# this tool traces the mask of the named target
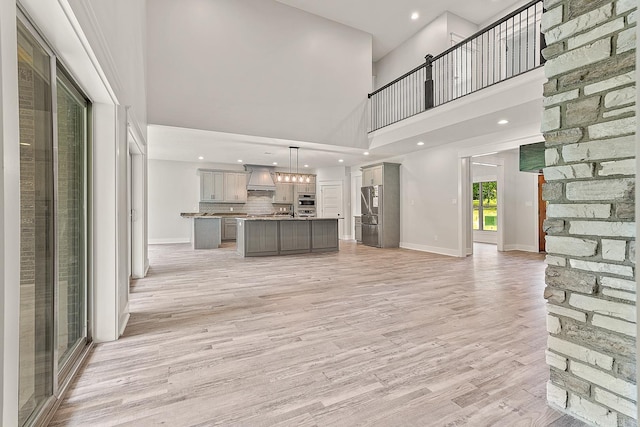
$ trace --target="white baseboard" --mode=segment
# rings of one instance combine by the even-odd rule
[[[123,334],[130,318],[129,306],[129,302],[128,301],[123,311],[120,315],[119,323],[120,325],[118,339]]]
[[[149,239],[149,244],[175,244],[186,243],[190,243],[190,239],[188,237],[187,239],[183,238],[172,238],[168,239]]]
[[[400,248],[407,249],[444,255],[448,256],[457,257],[459,256],[457,249],[453,249],[438,247],[429,246],[409,243],[404,242],[400,242]]]
[[[505,250],[503,251],[515,251],[534,252],[539,252],[538,248],[534,246],[526,245],[521,245],[516,244],[512,245],[504,245],[503,249]]]

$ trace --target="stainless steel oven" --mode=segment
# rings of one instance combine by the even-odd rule
[[[300,193],[299,195],[298,193],[298,207],[301,209],[315,209],[316,205],[316,201],[315,194],[304,194]]]
[[[297,216],[303,218],[308,217],[316,217],[316,212],[315,208],[313,209],[298,209],[297,214]]]

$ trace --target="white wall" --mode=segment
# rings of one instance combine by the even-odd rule
[[[444,13],[427,25],[415,35],[393,50],[376,62],[375,67],[376,72],[375,81],[376,88],[381,87],[395,79],[424,62],[425,56],[428,54],[436,55],[449,47],[449,38],[447,28],[447,13]]]
[[[375,63],[376,74],[375,83],[376,89],[390,82],[424,62],[425,56],[429,54],[435,56],[452,46],[450,33],[453,32],[465,38],[477,31],[477,26],[449,12],[445,12],[405,42]]]
[[[452,13],[447,13],[448,25],[449,45],[447,48],[451,46],[456,43],[451,42],[454,41],[461,37],[464,39],[476,33],[482,27],[475,24],[471,22]],[[441,52],[436,52],[434,56],[440,53]]]
[[[520,250],[534,252],[538,252],[538,221],[537,198],[537,174],[519,171],[519,155],[518,150],[512,150],[499,154],[504,160],[505,179],[504,188],[505,209],[504,214],[505,225],[504,244],[504,250]]]
[[[458,203],[465,202],[458,199],[458,188],[460,155],[457,144],[419,151],[403,156],[387,159],[387,161],[401,163],[401,247],[455,256],[459,255]],[[504,162],[504,192],[502,200],[504,204],[504,250],[520,250],[537,252],[537,175],[518,171],[518,150],[509,150],[495,155]],[[487,168],[482,173],[488,176],[496,176],[496,168]]]
[[[232,1],[224,0],[154,0],[148,11],[149,123],[250,135],[319,142],[336,133],[344,121],[365,107],[366,94],[371,90],[371,35],[363,32],[273,1],[255,0]],[[348,139],[335,142],[349,144]]]
[[[390,159],[390,161],[399,161],[402,165],[400,169],[401,210],[401,247],[426,251],[454,256],[458,255],[458,164],[459,160],[457,150],[451,147],[438,147],[433,149],[420,151],[407,155],[400,159]]]
[[[146,0],[118,0],[105,2],[100,0],[67,0],[76,16],[93,51],[97,58],[119,104],[127,107],[132,123],[142,135],[143,143],[146,144],[147,109],[146,58],[147,43],[146,34]]]
[[[214,166],[197,163],[179,162],[159,160],[149,160],[148,166],[149,190],[149,243],[190,243],[191,232],[190,227],[192,221],[180,217],[180,212],[199,212],[199,194],[200,178],[197,174],[198,167],[215,168]]]
[[[530,2],[530,0],[517,0],[497,14],[491,17],[485,21],[481,23],[478,27],[479,30],[484,28],[490,25],[504,17],[520,7]]]

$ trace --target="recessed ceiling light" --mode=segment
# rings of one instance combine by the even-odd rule
[[[307,168],[310,166],[307,164],[305,164],[304,167]]]
[[[367,156],[371,153],[367,152],[362,153],[366,156]]]
[[[242,163],[244,161],[240,159],[237,160],[238,163]]]
[[[417,20],[419,17],[419,13],[417,12],[413,12],[411,15],[411,19],[413,20]]]
[[[342,159],[337,160],[341,163],[345,161]]]
[[[500,125],[504,125],[509,123],[509,121],[505,119],[501,119],[503,120],[499,120],[497,123]]]
[[[274,162],[271,164],[276,165],[278,164],[278,162]]]
[[[203,156],[199,156],[198,158],[199,160],[203,160],[205,158]]]
[[[424,144],[424,142],[420,141],[416,144],[419,146],[423,146]]]

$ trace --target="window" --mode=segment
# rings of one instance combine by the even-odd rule
[[[20,201],[21,219],[20,240],[19,411],[19,426],[37,425],[43,415],[59,395],[59,391],[71,378],[71,373],[88,341],[87,318],[87,163],[89,103],[62,69],[53,53],[24,19],[17,20],[18,38],[18,76],[20,144]]]
[[[479,182],[473,183],[473,230],[484,231],[497,231],[497,181],[488,181],[486,182]]]

